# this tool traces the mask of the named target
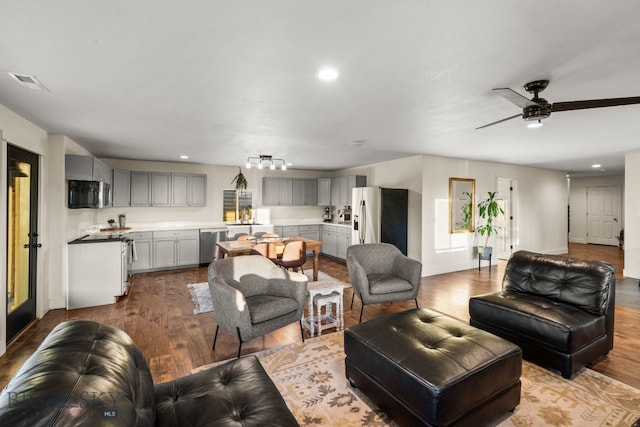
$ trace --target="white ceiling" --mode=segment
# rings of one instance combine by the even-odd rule
[[[625,153],[640,151],[640,105],[554,113],[541,129],[527,129],[523,120],[516,119],[480,130],[475,127],[519,113],[518,108],[490,90],[507,86],[529,97],[521,86],[528,81],[544,78],[552,81],[542,96],[552,102],[640,95],[640,2],[633,0],[510,1],[352,0],[188,0],[55,0],[0,0],[0,103],[52,133],[66,134],[98,157],[177,161],[180,154],[190,155],[189,161],[222,165],[244,165],[247,157],[266,154],[285,159],[299,169],[332,170],[418,154],[429,154],[543,167],[578,174],[592,172],[591,164],[599,162],[608,174],[623,171]],[[35,75],[49,90],[40,93],[18,85],[7,72]],[[340,72],[339,80],[329,83],[319,81],[314,74],[323,65],[334,65]],[[348,144],[355,140],[367,141],[357,149]]]

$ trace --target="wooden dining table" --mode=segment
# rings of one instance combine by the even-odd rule
[[[218,259],[242,255],[246,255],[250,254],[252,249],[255,244],[263,242],[272,242],[279,246],[284,247],[286,242],[294,240],[300,240],[305,242],[307,250],[313,251],[313,281],[318,281],[319,261],[319,253],[323,242],[301,237],[290,237],[288,238],[275,238],[257,239],[245,240],[221,241],[216,243],[218,247]]]

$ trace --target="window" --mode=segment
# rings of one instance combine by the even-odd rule
[[[235,192],[237,190],[223,190],[223,218],[225,222],[233,222],[238,221],[242,211],[253,206],[252,197],[252,191]]]

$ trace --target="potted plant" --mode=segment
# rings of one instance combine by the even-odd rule
[[[473,211],[472,200],[472,194],[468,192],[463,192],[464,199],[464,203],[460,209],[462,217],[462,221],[456,224],[456,228],[466,230],[473,231],[472,226],[472,215]]]
[[[476,229],[480,236],[485,236],[484,246],[478,246],[478,252],[482,260],[491,260],[492,251],[492,247],[488,246],[489,238],[498,233],[498,228],[494,222],[498,215],[504,214],[504,210],[501,208],[496,199],[496,192],[488,192],[488,196],[485,200],[481,201],[478,205],[479,210],[478,215],[482,220],[483,224],[479,224]]]
[[[240,167],[239,168],[239,172],[234,178],[231,183],[234,184],[235,182],[235,188],[236,192],[241,192],[246,190],[248,185],[247,179],[246,178],[243,174]]]
[[[622,249],[623,247],[624,249],[624,229],[621,229],[619,234],[615,236],[618,240],[619,243],[618,247]]]

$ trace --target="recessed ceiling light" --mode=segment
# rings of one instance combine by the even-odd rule
[[[337,79],[339,75],[338,71],[334,68],[330,67],[324,67],[318,71],[316,75],[320,80],[327,81],[332,81]]]
[[[180,155],[180,159],[188,159],[189,157],[190,156],[184,155]]]
[[[595,168],[600,168],[601,166],[601,164],[594,164],[590,167]]]

